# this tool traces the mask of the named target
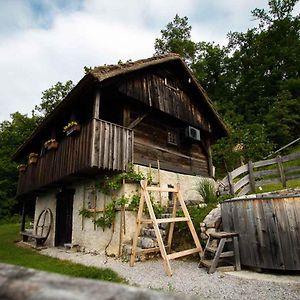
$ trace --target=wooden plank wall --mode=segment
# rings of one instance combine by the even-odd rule
[[[248,199],[225,201],[221,205],[223,230],[230,232],[239,232],[239,243],[241,259],[241,263],[246,266],[268,269],[287,270],[300,270],[300,195],[295,197],[260,199]]]
[[[17,194],[18,195],[34,190],[40,187],[57,181],[68,175],[73,174],[85,168],[90,167],[91,145],[90,141],[91,135],[91,123],[86,123],[81,126],[81,130],[79,135],[75,137],[66,137],[61,141],[57,150],[53,150],[46,152],[43,156],[39,158],[37,163],[29,165],[24,173],[20,173]]]
[[[160,120],[159,116],[155,117],[156,116],[150,117],[148,116],[134,128],[135,135],[134,142],[134,162],[143,165],[148,165],[150,164],[155,167],[157,166],[157,160],[159,160],[162,169],[186,174],[207,176],[209,175],[208,166],[208,158],[199,142],[189,142],[185,144],[183,142],[179,137],[180,126],[177,122],[177,127],[166,119]],[[178,132],[178,139],[179,143],[178,146],[170,145],[167,142],[167,138],[168,130],[173,130]]]
[[[182,84],[178,79],[167,77],[167,86],[165,83],[165,78],[151,73],[141,73],[131,78],[129,77],[122,82],[119,87],[119,91],[150,106],[160,110],[179,119],[209,131],[211,127],[209,122],[205,113],[201,108],[201,99],[195,99],[199,104],[197,106],[182,86]]]
[[[105,170],[122,171],[127,169],[128,163],[132,162],[133,158],[133,146],[134,136],[133,131],[127,128],[120,126],[116,124],[97,119],[93,120],[95,128],[94,149],[92,160],[92,166],[100,168]]]

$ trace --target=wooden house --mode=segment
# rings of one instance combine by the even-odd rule
[[[34,197],[36,201],[35,223],[41,210],[47,208],[52,210],[54,222],[47,243],[52,246],[70,242],[79,244],[87,249],[102,250],[110,236],[95,228],[92,224],[83,224],[78,213],[84,202],[90,204],[93,200],[89,188],[99,176],[126,170],[131,162],[142,172],[148,172],[149,163],[155,169],[159,165],[161,172],[160,176],[161,184],[173,185],[179,182],[187,190],[184,194],[187,199],[191,197],[189,191],[200,176],[213,177],[213,167],[210,147],[216,140],[228,134],[226,127],[215,110],[210,100],[187,66],[177,54],[170,54],[123,64],[109,65],[95,68],[81,79],[75,87],[59,105],[43,121],[24,144],[14,153],[14,159],[23,163],[30,153],[36,153],[31,155],[36,161],[27,165],[26,170],[20,171],[17,194],[25,202]],[[98,206],[103,206],[100,201],[107,201],[104,196],[97,195]],[[50,142],[57,142],[51,150]],[[126,234],[130,238],[130,229]]]

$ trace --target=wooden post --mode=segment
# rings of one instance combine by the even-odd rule
[[[126,105],[124,105],[123,112],[123,125],[124,127],[128,127],[130,123],[130,110],[128,106]]]
[[[85,202],[86,190],[86,185],[84,185],[83,188],[83,209],[85,209],[85,204],[86,200]],[[83,231],[84,229],[84,217],[82,214],[82,223],[81,226]]]
[[[21,223],[21,231],[25,231],[25,227],[26,211],[26,207],[25,200],[23,200],[22,212]]]
[[[214,177],[213,165],[212,154],[210,141],[211,140],[207,139],[207,144],[206,142],[207,147],[208,163],[208,167],[209,175],[210,177]]]
[[[140,202],[139,203],[139,207],[136,220],[136,225],[135,232],[133,237],[132,248],[131,252],[130,265],[132,267],[134,265],[136,257],[136,250],[138,238],[141,228],[141,220],[143,215],[144,201],[145,201],[143,192],[142,194],[141,192]]]
[[[100,91],[99,89],[96,93],[93,107],[93,118],[98,118],[99,120],[100,116]]]
[[[160,172],[160,162],[161,161],[157,160],[158,175],[158,186],[161,187],[161,183]],[[160,191],[159,194],[160,205],[162,205],[162,195]]]
[[[251,192],[255,193],[255,181],[253,169],[253,165],[252,161],[249,161],[248,164],[249,181],[249,183]]]
[[[97,166],[96,160],[95,157],[95,153],[96,129],[96,120],[94,119],[99,119],[100,117],[100,92],[99,89],[96,93],[94,102],[93,107],[92,133],[91,144],[91,166]]]
[[[280,179],[282,184],[285,189],[287,185],[286,184],[286,179],[283,166],[282,162],[282,158],[279,154],[276,158],[277,163],[280,176]]]
[[[169,229],[168,240],[168,244],[167,244],[169,252],[170,254],[171,250],[172,242],[174,229],[175,225],[175,222],[172,222],[170,225]],[[172,213],[172,218],[176,218],[177,206],[177,193],[175,196],[175,193],[172,193],[173,206]]]
[[[93,200],[94,204],[94,210],[93,214],[94,226],[94,230],[96,230],[96,226],[95,221],[96,221],[96,217],[97,207],[96,209],[97,203],[97,194],[96,187],[94,187],[94,202]]]
[[[228,178],[228,182],[231,196],[232,195],[234,195],[234,185],[232,177],[232,175],[229,171],[227,176]]]

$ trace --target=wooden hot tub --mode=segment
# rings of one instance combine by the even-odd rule
[[[263,194],[230,199],[221,204],[222,217],[223,227],[224,231],[235,232],[239,232],[239,243],[241,260],[241,264],[246,266],[265,269],[288,270],[300,270],[300,191],[295,194]]]

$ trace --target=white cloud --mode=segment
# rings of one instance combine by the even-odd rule
[[[252,27],[250,11],[256,7],[261,7],[261,0],[246,1],[234,0],[221,1],[217,0],[206,1],[202,0],[129,0],[125,1],[113,0],[82,0],[64,1],[64,7],[59,6],[60,0],[44,0],[33,2],[44,7],[35,10],[29,5],[30,1],[16,0],[0,1],[0,80],[1,84],[0,95],[0,121],[8,118],[9,114],[18,110],[22,113],[28,113],[40,102],[41,92],[57,82],[71,79],[76,82],[83,76],[83,65],[92,66],[104,64],[115,63],[119,60],[137,59],[151,56],[154,52],[154,39],[160,35],[160,30],[173,19],[176,13],[182,16],[188,16],[193,29],[192,36],[195,41],[215,41],[225,45],[228,31],[240,31]]]

